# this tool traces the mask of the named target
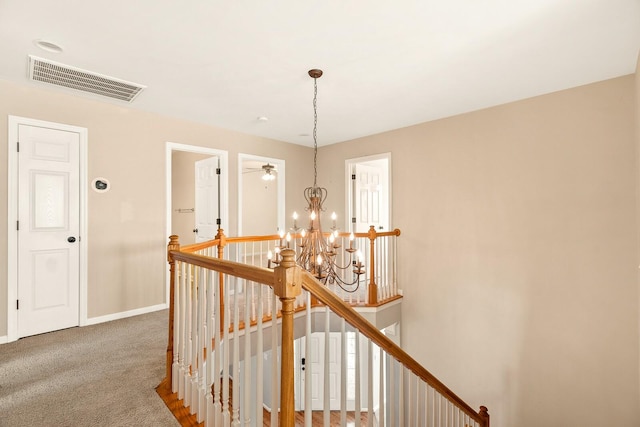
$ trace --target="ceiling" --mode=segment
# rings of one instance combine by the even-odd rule
[[[318,145],[321,146],[633,73],[640,48],[640,0],[424,0],[391,2],[387,0],[264,1],[236,0],[113,0],[105,1],[55,0],[0,0],[0,79],[44,87],[27,79],[28,54],[148,86],[131,104],[114,100],[103,101],[199,122],[245,133],[309,146],[313,146],[313,81],[306,72],[312,68],[321,68],[325,75],[318,80]],[[63,53],[44,52],[33,43],[39,38],[61,45]],[[46,86],[59,92],[72,90]],[[84,97],[97,97],[73,92]]]

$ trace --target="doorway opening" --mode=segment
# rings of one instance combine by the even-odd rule
[[[215,207],[210,199],[205,206],[205,216],[203,221],[209,222],[212,211],[215,216],[215,223],[220,218],[220,224],[215,224],[216,232],[218,226],[229,232],[228,195],[228,155],[227,151],[211,148],[171,142],[166,142],[166,242],[171,234],[178,234],[182,245],[195,243],[197,234],[210,233],[205,227],[201,232],[196,223],[199,214],[196,210],[196,162],[208,159],[215,158],[216,169],[220,172],[215,178],[215,185],[205,179],[203,185],[208,186],[208,190],[215,192]],[[173,192],[174,176],[184,176],[183,185],[184,191]],[[169,275],[167,275],[166,284],[166,301],[169,301]],[[210,173],[217,173],[210,168],[202,171]],[[180,221],[173,221],[177,216]],[[211,211],[207,215],[206,210]],[[206,194],[203,198],[207,198]]]
[[[285,222],[285,160],[240,153],[238,157],[238,235],[243,236],[276,234],[280,230],[284,230]],[[267,175],[272,179],[263,179]]]

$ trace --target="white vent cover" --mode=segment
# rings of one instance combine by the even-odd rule
[[[29,79],[92,93],[107,97],[124,101],[131,102],[146,86],[141,85],[73,67],[44,59],[29,55]]]

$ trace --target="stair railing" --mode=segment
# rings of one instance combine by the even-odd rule
[[[181,250],[177,236],[171,236],[168,251],[171,278],[169,340],[167,350],[167,383],[190,413],[207,426],[261,425],[264,416],[269,417],[272,425],[294,426],[294,411],[304,405],[305,425],[312,425],[312,387],[323,390],[323,421],[328,427],[333,409],[329,404],[331,387],[341,390],[340,418],[343,425],[347,415],[347,389],[354,397],[352,412],[356,425],[360,425],[361,416],[371,425],[403,425],[489,427],[489,417],[485,406],[476,412],[333,292],[295,264],[293,248],[283,250],[279,265],[272,269],[216,258],[225,256],[225,244],[232,240],[219,233],[217,245],[199,244]],[[311,366],[314,361],[310,345],[313,332],[324,332],[325,340],[333,332],[339,332],[344,350],[347,333],[355,334],[357,353],[362,347],[367,350],[356,356],[358,361],[365,357],[366,363],[356,363],[355,380],[347,387],[347,361],[343,360],[339,383],[325,374],[319,383],[311,381]],[[309,369],[301,372],[299,362],[294,359],[294,341],[304,336]],[[294,381],[300,375],[305,375],[305,394],[295,399]],[[325,345],[324,372],[329,370],[329,345]]]
[[[314,319],[316,324],[324,320],[325,347],[323,388],[324,392],[324,425],[329,426],[331,408],[326,404],[330,396],[328,389],[340,390],[341,402],[339,406],[341,426],[346,424],[346,400],[347,383],[350,376],[355,380],[353,386],[354,402],[353,406],[355,425],[359,425],[360,415],[365,414],[368,421],[375,420],[377,426],[422,426],[489,427],[489,415],[486,407],[482,406],[478,412],[474,410],[389,338],[378,330],[355,310],[323,286],[308,272],[302,271],[302,288],[325,306],[325,313]],[[345,334],[349,329],[355,336],[355,363],[353,375],[348,375],[343,369],[337,384],[331,384],[332,378],[326,374],[328,366],[329,333],[337,333],[341,339],[340,367],[348,366]],[[310,370],[305,370],[307,385],[312,376]],[[314,405],[308,400],[305,404],[305,409]],[[308,389],[305,394],[306,399],[312,390]],[[311,336],[307,329],[307,343]],[[307,410],[307,421],[312,420]],[[366,387],[364,395],[359,394]],[[372,381],[377,377],[378,384]]]
[[[329,283],[326,285],[351,305],[363,305],[376,306],[390,301],[400,296],[397,281],[397,261],[398,255],[397,240],[401,233],[399,229],[378,233],[372,225],[367,233],[354,233],[354,241],[350,240],[351,233],[341,232],[336,238],[338,265],[348,265],[348,255],[344,248],[352,248],[362,253],[365,273],[357,290],[343,289],[336,284]],[[181,247],[181,251],[226,259],[250,265],[264,267],[275,266],[281,257],[277,252],[287,246],[297,252],[302,239],[300,234],[291,234],[291,240],[287,241],[284,236],[276,235],[232,237],[225,236],[224,231],[220,229],[214,240]],[[352,281],[352,269],[346,269],[340,272],[346,282]]]

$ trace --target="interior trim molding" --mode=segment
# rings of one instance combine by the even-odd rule
[[[126,318],[149,313],[162,310],[168,308],[168,304],[163,303],[155,305],[116,313],[115,313],[91,318],[87,319],[86,325],[93,325]]]

